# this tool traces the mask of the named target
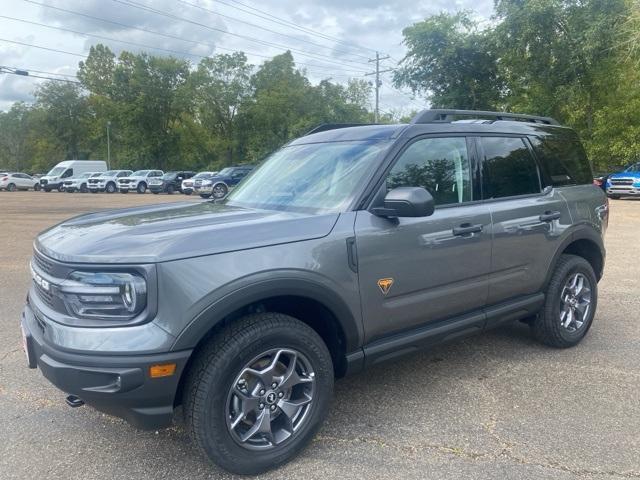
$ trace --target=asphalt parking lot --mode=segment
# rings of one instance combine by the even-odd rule
[[[640,478],[640,256],[640,200],[612,201],[610,226],[607,236],[608,256],[595,323],[585,340],[576,349],[554,350],[535,343],[521,323],[380,366],[337,383],[335,400],[327,424],[305,453],[289,465],[261,478],[464,479],[505,479]],[[195,197],[157,195],[103,195],[30,192],[0,193],[0,479],[130,479],[157,478],[214,479],[231,477],[209,464],[193,450],[179,421],[167,431],[139,432],[120,420],[106,416],[86,407],[71,409],[64,402],[64,395],[49,384],[37,370],[27,370],[20,337],[19,317],[29,280],[27,265],[35,233],[65,218],[100,209],[179,200],[201,201]]]

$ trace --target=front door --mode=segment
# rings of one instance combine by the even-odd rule
[[[357,212],[355,227],[359,277],[366,341],[370,342],[390,334],[450,318],[468,312],[476,311],[485,306],[488,293],[488,276],[490,269],[491,239],[490,235],[491,219],[488,206],[473,201],[479,198],[466,138],[460,136],[421,138],[410,143],[400,155],[386,178],[386,190],[401,186],[417,186],[426,188],[434,198],[437,208],[430,217],[388,219],[375,216],[366,210]]]

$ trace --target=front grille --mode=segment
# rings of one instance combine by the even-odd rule
[[[619,178],[621,179],[611,179],[611,184],[614,185],[623,185],[628,186],[633,185],[634,181],[633,179],[625,179]]]
[[[128,180],[119,180],[119,183],[122,184],[128,184],[131,182]]]
[[[53,263],[37,252],[34,252],[33,260],[36,265],[44,272],[51,275],[54,267]]]
[[[89,179],[88,182],[90,184],[96,184],[100,181],[96,179]]]
[[[49,307],[54,308],[55,306],[54,302],[54,298],[51,292],[49,291],[44,290],[39,284],[34,281],[38,295]]]
[[[64,184],[66,185],[70,185],[74,182],[70,181],[65,181]]]

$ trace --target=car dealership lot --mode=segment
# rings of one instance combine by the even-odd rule
[[[640,263],[637,254],[640,231],[640,200],[612,201],[611,223],[607,236],[608,255],[595,324],[584,342],[571,350],[551,350],[533,341],[524,325],[516,324],[377,367],[336,383],[336,398],[328,422],[308,450],[289,465],[263,478],[555,478],[640,478],[640,295]],[[35,370],[27,370],[22,352],[18,320],[29,280],[27,264],[34,234],[60,220],[92,210],[171,201],[201,201],[198,197],[158,195],[61,194],[36,192],[0,193],[0,457],[0,478],[223,478],[231,477],[210,465],[194,451],[180,424],[159,433],[136,431],[121,420],[108,417],[86,407],[71,409],[64,402],[64,396]]]

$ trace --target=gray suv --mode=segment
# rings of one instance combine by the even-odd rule
[[[175,407],[181,404],[186,426],[197,446],[216,464],[234,472],[253,475],[289,461],[312,439],[327,415],[335,379],[404,354],[518,320],[528,323],[535,337],[552,348],[576,346],[592,326],[605,259],[603,237],[608,219],[608,203],[602,190],[592,185],[592,172],[576,133],[549,118],[491,112],[428,110],[417,115],[410,124],[357,126],[324,125],[273,153],[223,201],[155,205],[84,215],[55,226],[36,237],[31,265],[33,279],[21,322],[28,362],[64,392],[71,407],[87,404],[149,430],[170,425]]]

